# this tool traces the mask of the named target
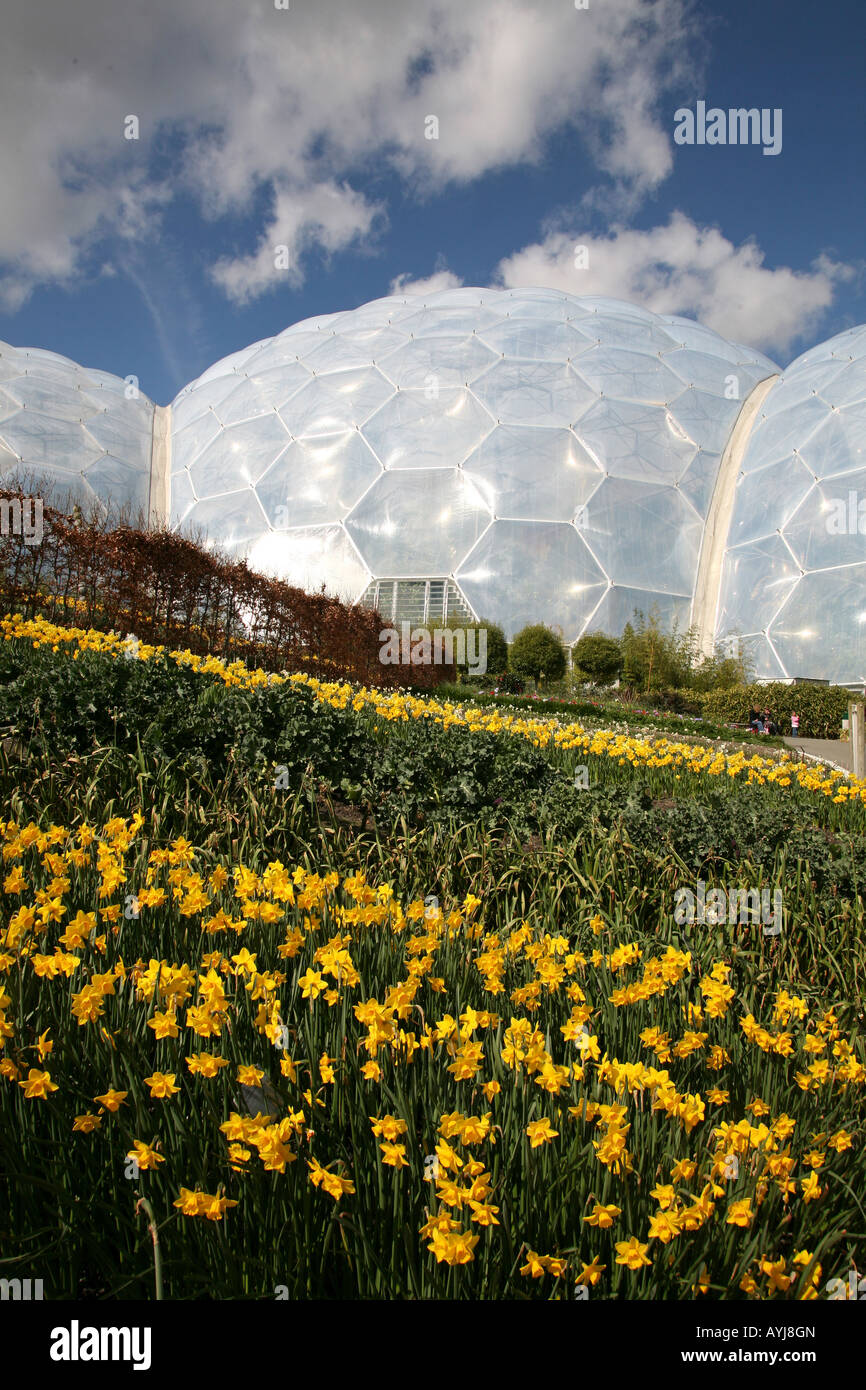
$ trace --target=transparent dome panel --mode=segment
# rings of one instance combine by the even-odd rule
[[[607,477],[583,510],[578,522],[580,532],[609,577],[617,584],[657,591],[691,596],[703,531],[701,520],[686,500],[674,489]]]
[[[781,530],[794,514],[814,485],[814,477],[794,455],[790,460],[782,460],[760,470],[738,478],[735,493],[734,511],[728,534],[728,544],[733,547],[771,535]]]
[[[102,450],[88,444],[84,430],[81,426],[29,410],[23,410],[5,420],[0,428],[0,436],[7,447],[20,457],[24,466],[54,466],[71,471],[82,471],[87,464],[94,462],[101,456]]]
[[[310,372],[298,362],[277,368],[258,372],[252,375],[239,377],[235,386],[214,408],[214,412],[223,424],[231,424],[273,413],[286,405],[299,388],[312,380]]]
[[[189,466],[196,491],[201,498],[216,496],[257,482],[275,460],[289,446],[290,438],[279,416],[274,414],[259,420],[249,421],[222,429],[216,437]]]
[[[217,376],[202,384],[201,381],[194,383],[176,398],[172,406],[172,431],[181,431],[195,421],[213,412],[237,388],[244,378],[232,371],[224,375]]]
[[[581,377],[596,391],[617,399],[662,404],[670,403],[682,391],[684,383],[659,358],[643,352],[605,346],[604,339],[602,344],[580,358],[576,368]]]
[[[493,514],[503,518],[532,518],[550,521],[571,521],[580,505],[587,501],[601,481],[601,475],[571,431],[529,426],[497,426],[464,463],[465,472],[476,481],[479,491]]]
[[[470,480],[457,471],[411,469],[382,474],[346,519],[346,528],[364,561],[373,573],[393,575],[446,574],[453,572],[489,523],[490,514]]]
[[[804,575],[795,587],[787,603],[771,628],[770,637],[789,676],[817,677],[840,683],[866,680],[866,563]]]
[[[823,422],[815,428],[799,450],[799,456],[806,466],[820,478],[846,473],[866,465],[866,401],[832,411],[828,410]]]
[[[670,411],[657,407],[605,399],[592,407],[579,422],[576,432],[590,456],[604,472],[645,482],[676,482],[697,453],[697,447]]]
[[[719,454],[700,451],[694,458],[679,481],[679,489],[702,518],[706,518],[717,481],[720,464]]]
[[[756,379],[756,373],[739,365],[724,361],[716,355],[685,349],[679,349],[665,355],[664,362],[682,381],[687,387],[693,387],[732,402],[736,407],[749,394]]]
[[[182,524],[191,508],[197,500],[192,485],[190,476],[186,468],[172,474],[170,493],[171,500],[170,511],[170,525],[174,528]]]
[[[365,368],[375,364],[383,357],[405,342],[407,336],[391,327],[380,327],[342,335],[333,332],[328,339],[305,355],[304,361],[314,373],[320,374],[338,370]]]
[[[277,577],[310,593],[318,592],[324,586],[326,593],[352,604],[362,596],[370,581],[370,573],[363,564],[342,527],[331,526],[263,534],[250,546],[246,558],[254,570]]]
[[[866,401],[866,361],[857,361],[842,367],[825,396],[829,404],[837,408]]]
[[[253,491],[248,490],[197,502],[187,515],[184,522],[184,531],[198,531],[208,546],[222,549],[234,555],[241,553],[267,529],[266,519]]]
[[[676,399],[671,408],[672,414],[686,435],[697,445],[713,453],[722,454],[743,404],[742,400],[728,400],[696,388],[687,388]]]
[[[790,460],[797,449],[803,449],[812,431],[818,427],[826,417],[827,406],[816,397],[808,396],[785,409],[757,421],[753,428],[743,463],[743,471],[749,473],[779,459]],[[764,409],[772,399],[777,387],[769,393]]]
[[[507,319],[495,326],[484,330],[481,338],[496,354],[530,360],[540,360],[565,362],[584,353],[594,345],[593,340],[567,324],[545,320],[519,319]]]
[[[725,556],[720,594],[717,634],[720,638],[736,631],[743,633],[766,631],[774,617],[778,614],[800,576],[800,569],[781,537],[772,535],[765,540],[729,550]]]
[[[97,496],[114,512],[123,511],[128,524],[146,526],[149,495],[149,476],[110,454],[106,454],[85,469],[84,478]]]
[[[378,366],[384,376],[400,388],[415,388],[430,391],[467,384],[483,370],[494,363],[496,356],[476,335],[417,339],[408,342],[380,359]]]
[[[360,371],[331,373],[315,378],[293,395],[291,400],[281,413],[289,431],[296,437],[329,434],[360,426],[394,393],[394,387],[374,368],[370,367]]]
[[[173,468],[188,467],[220,435],[222,427],[214,414],[209,410],[205,415],[195,418],[183,428],[176,430],[173,411],[171,442],[171,455]]]
[[[866,467],[816,485],[784,528],[784,537],[804,571],[866,562]]]
[[[29,376],[21,376],[9,382],[7,389],[10,395],[16,398],[22,408],[48,414],[54,419],[77,423],[100,414],[104,408],[103,404],[98,398],[98,387],[92,396],[81,390],[79,386],[62,384],[55,381],[39,381]]]
[[[617,315],[599,314],[580,325],[583,332],[595,343],[611,348],[619,348],[653,355],[672,352],[676,345],[675,336],[665,331],[663,327],[643,318],[625,317]]]
[[[567,364],[555,364],[502,360],[476,379],[472,389],[494,418],[505,424],[560,426],[574,424],[599,397]]]
[[[575,640],[606,587],[606,579],[572,526],[562,523],[495,521],[456,573],[456,579],[475,611],[501,623],[509,639],[525,625],[543,620],[549,625],[561,628],[565,641]]]
[[[106,411],[86,421],[85,434],[94,446],[123,458],[143,472],[149,472],[152,452],[151,411],[148,420],[147,430],[129,426],[121,411]]]
[[[270,524],[279,529],[340,522],[381,474],[380,466],[358,433],[353,431],[335,436],[325,436],[293,442],[257,483],[256,492]]]
[[[463,461],[493,427],[494,420],[466,388],[437,387],[432,391],[400,390],[363,427],[363,435],[385,468],[392,469],[451,467]]]
[[[621,633],[627,623],[635,624],[639,613],[646,618],[655,613],[661,626],[670,631],[676,621],[681,632],[688,628],[690,603],[688,599],[641,588],[623,587],[617,585],[609,589],[593,614],[587,630],[617,634]]]

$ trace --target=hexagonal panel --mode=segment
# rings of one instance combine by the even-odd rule
[[[218,496],[257,482],[270,466],[289,445],[290,437],[279,415],[275,413],[261,419],[248,421],[222,429],[213,440],[189,466],[196,492],[201,498]]]
[[[53,419],[66,421],[77,424],[101,413],[103,409],[95,391],[92,397],[70,379],[68,384],[55,380],[39,380],[32,376],[22,376],[8,384],[8,393],[17,400],[21,407],[36,412],[49,414]]]
[[[20,456],[25,466],[54,466],[72,471],[80,471],[101,456],[102,450],[88,444],[82,427],[67,420],[59,419],[31,410],[22,410],[5,420],[0,428],[0,436],[8,449]]]
[[[597,399],[597,395],[568,365],[504,359],[474,380],[472,389],[494,418],[502,423],[561,427],[574,424]]]
[[[576,328],[564,323],[552,322],[548,319],[521,318],[507,319],[482,331],[481,336],[484,343],[500,356],[530,360],[565,362],[586,352],[594,345],[594,341]]]
[[[734,405],[740,405],[751,389],[752,377],[737,370],[737,365],[719,358],[718,355],[687,349],[678,349],[664,355],[664,364],[677,375],[686,387],[693,387],[723,399],[730,399],[730,393],[735,390],[739,393],[733,400]]]
[[[406,576],[447,575],[455,569],[490,521],[490,514],[469,478],[459,471],[413,469],[382,474],[346,519],[346,529],[354,541],[363,560],[375,575]]]
[[[837,408],[861,402],[866,400],[866,375],[861,362],[856,361],[842,367],[832,384],[824,393],[824,397],[830,405]]]
[[[566,641],[574,641],[606,588],[606,579],[572,525],[562,523],[503,520],[494,522],[455,574],[474,611],[501,622],[509,638],[528,623],[543,621],[561,628]]]
[[[663,404],[671,402],[682,390],[683,381],[666,366],[661,358],[648,353],[607,346],[604,342],[580,358],[577,368],[581,378],[598,393],[620,400]]]
[[[252,488],[196,502],[185,518],[184,529],[204,535],[206,544],[216,546],[239,559],[258,540],[267,528],[267,521]]]
[[[274,368],[236,377],[233,389],[213,406],[213,413],[223,425],[237,423],[269,414],[286,406],[297,391],[312,380],[312,374],[298,361]]]
[[[800,576],[800,569],[780,536],[774,534],[763,540],[731,549],[728,553],[719,603],[720,629],[728,633],[738,627],[744,632],[764,632],[780,610]]]
[[[782,529],[784,537],[803,569],[813,570],[866,562],[866,467],[820,483],[813,488]]]
[[[378,364],[384,376],[401,389],[413,388],[431,390],[468,384],[482,371],[494,363],[497,355],[476,335],[471,335],[416,338],[384,356]]]
[[[697,447],[684,431],[671,411],[650,405],[604,399],[592,407],[578,422],[576,433],[590,457],[602,471],[618,477],[628,477],[645,482],[675,482],[695,456]]]
[[[177,528],[183,524],[191,508],[197,500],[193,488],[191,479],[188,470],[184,468],[172,473],[170,483],[170,524],[172,528]]]
[[[676,621],[681,633],[687,629],[689,621],[690,600],[685,597],[661,593],[654,590],[612,584],[591,617],[587,630],[611,633],[621,633],[627,623],[635,623],[637,614],[642,614],[647,619],[654,613],[663,629],[670,631]]]
[[[669,332],[650,315],[613,313],[599,311],[580,324],[581,331],[594,342],[608,348],[621,348],[654,357],[671,352],[677,345],[676,335]]]
[[[672,488],[610,477],[606,479],[584,508],[578,523],[581,534],[605,571],[616,584],[679,595],[692,594],[703,529],[700,519],[684,497]]]
[[[577,510],[590,496],[601,480],[601,474],[588,457],[572,431],[540,427],[499,425],[465,461],[465,473],[476,481],[479,490],[494,517],[537,519],[551,521],[572,521]]]
[[[130,424],[123,412],[107,410],[88,419],[84,428],[85,442],[125,460],[144,471],[150,469],[152,450],[152,429],[142,430]]]
[[[413,337],[468,335],[475,332],[479,333],[499,322],[503,314],[492,308],[458,304],[454,306],[439,304],[434,306],[420,308],[399,319],[399,330]]]
[[[280,413],[292,435],[296,437],[330,434],[361,426],[394,392],[392,385],[372,366],[361,370],[329,373],[316,377],[293,395],[289,403]]]
[[[835,682],[866,681],[866,563],[803,575],[796,585],[776,621],[772,624],[769,635],[789,676],[813,676],[820,671],[822,678]]]
[[[749,541],[762,539],[782,529],[794,514],[814,485],[814,479],[802,463],[793,457],[740,477],[737,481],[733,516],[729,527],[728,546],[738,546]]]
[[[359,369],[376,364],[384,357],[406,342],[406,335],[390,327],[381,327],[340,334],[333,329],[325,341],[304,355],[304,362],[314,373],[319,374],[338,370]]]
[[[437,387],[431,390],[400,390],[364,424],[362,433],[386,469],[424,468],[453,466],[463,461],[493,427],[493,420],[467,388]]]
[[[270,524],[278,529],[340,522],[381,473],[381,468],[358,432],[352,431],[340,435],[322,436],[292,442],[256,484],[257,495]]]
[[[722,454],[743,405],[742,400],[729,400],[696,388],[688,388],[675,398],[670,408],[672,414],[686,435],[698,445],[712,453]]]
[[[173,422],[171,452],[173,468],[189,467],[193,462],[221,433],[221,424],[211,409],[203,415],[194,418],[185,427],[176,429]]]
[[[810,435],[826,418],[828,406],[817,397],[809,396],[801,399],[788,408],[775,410],[773,414],[758,420],[753,427],[743,465],[743,472],[752,472],[776,460],[792,458],[795,450],[803,449]],[[769,394],[765,403],[765,409],[783,398],[782,394],[776,395],[777,386]]]
[[[866,401],[827,411],[823,420],[811,433],[799,448],[799,458],[819,479],[847,473],[866,465]]]

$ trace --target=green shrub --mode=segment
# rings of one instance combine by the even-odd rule
[[[750,707],[769,708],[774,721],[784,735],[790,734],[790,714],[796,711],[800,716],[799,734],[803,737],[835,739],[840,736],[843,719],[847,717],[851,693],[842,686],[789,685],[779,682],[762,685],[739,686],[730,689],[710,691],[701,697],[705,717],[721,723],[747,723]]]
[[[509,648],[509,669],[519,676],[530,677],[537,681],[543,680],[556,681],[563,676],[567,665],[565,651],[561,640],[553,631],[542,624],[525,626],[515,637]]]

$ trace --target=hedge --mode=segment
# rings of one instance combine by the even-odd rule
[[[778,682],[757,686],[743,686],[708,692],[701,697],[705,717],[720,723],[748,723],[749,708],[769,709],[783,736],[790,734],[790,714],[795,711],[800,715],[799,733],[801,737],[839,739],[842,729],[842,720],[847,718],[851,692],[840,686],[791,685]]]

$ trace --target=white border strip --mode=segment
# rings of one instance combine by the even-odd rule
[[[692,624],[698,628],[702,651],[709,656],[713,653],[724,556],[734,507],[736,487],[742,461],[759,408],[780,375],[774,375],[759,382],[752,390],[744,402],[723,451],[705,524],[692,604]]]

